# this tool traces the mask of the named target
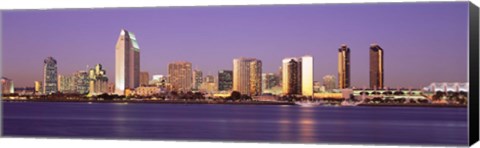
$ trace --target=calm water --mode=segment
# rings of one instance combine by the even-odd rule
[[[273,142],[292,143],[360,143],[401,144],[454,145],[467,145],[467,108],[435,108],[403,107],[318,107],[308,108],[296,106],[264,105],[204,105],[194,104],[190,105],[168,104],[118,104],[96,103],[92,104],[82,103],[3,103],[4,110],[3,127],[5,136],[52,137],[61,137],[133,139],[229,141]]]

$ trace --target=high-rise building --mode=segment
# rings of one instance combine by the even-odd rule
[[[250,63],[250,92],[249,94],[254,96],[261,95],[262,93],[262,80],[261,76],[262,72],[262,63],[259,61],[255,61]]]
[[[43,88],[44,94],[49,94],[56,93],[58,90],[57,71],[57,61],[52,57],[48,57],[44,60],[44,64],[43,71],[44,71],[43,76]]]
[[[308,55],[300,58],[287,58],[283,59],[282,63],[283,67],[282,74],[282,85],[284,94],[295,94],[307,96],[313,96],[313,57]]]
[[[301,63],[301,71],[302,69],[301,76],[302,94],[302,95],[307,96],[313,96],[313,78],[314,80],[313,71],[313,57],[311,56],[305,56],[301,57],[302,62]]]
[[[168,66],[168,73],[169,81],[171,85],[171,89],[174,91],[184,91],[182,92],[190,91],[192,87],[192,64],[189,62],[173,62],[175,63],[170,63]]]
[[[140,85],[140,53],[139,51],[140,49],[135,36],[132,32],[122,29],[116,45],[115,79],[116,94],[123,95],[125,90],[125,89],[129,89],[133,90]]]
[[[228,91],[232,90],[233,82],[233,72],[230,70],[220,70],[218,73],[218,91]]]
[[[233,60],[233,90],[236,91],[241,92],[239,93],[244,94],[252,96],[256,95],[260,95],[262,91],[261,88],[261,79],[262,67],[262,63],[261,61],[254,58],[238,58]]]
[[[42,81],[36,81],[34,82],[35,90],[35,94],[39,94],[43,93],[43,86]]]
[[[326,91],[333,91],[331,90],[336,89],[336,83],[335,76],[333,75],[327,75],[323,77],[323,86],[324,86]]]
[[[104,93],[108,93],[108,78],[106,75],[106,71],[103,69],[101,64],[98,64],[95,66],[96,67],[89,70],[89,93],[93,95],[103,94]]]
[[[58,75],[58,91],[65,94],[76,93],[77,93],[77,80],[75,75]]]
[[[342,44],[340,48],[338,50],[338,85],[340,89],[347,88],[351,87],[350,86],[350,48],[348,48],[346,44]]]
[[[14,85],[12,80],[5,77],[3,77],[1,78],[2,94],[9,94],[14,93]]]
[[[195,69],[197,70],[193,70],[193,85],[192,89],[195,90],[199,90],[199,89],[203,82],[203,74],[201,70]]]
[[[214,93],[218,90],[217,88],[217,84],[215,80],[215,76],[211,75],[207,75],[206,77],[205,75],[203,82],[201,86],[200,91],[210,93]]]
[[[301,60],[298,58],[287,58],[283,60],[283,66],[284,64],[283,71],[283,85],[283,90],[284,94],[292,95],[293,94],[301,94],[301,65]]]
[[[150,77],[148,72],[143,71],[141,72],[140,73],[140,86],[147,86],[149,83],[150,79],[149,79]]]
[[[375,89],[383,89],[384,85],[384,64],[383,66],[384,61],[383,56],[384,58],[384,52],[382,48],[379,45],[375,44],[371,44],[370,49],[370,88]]]
[[[273,73],[263,73],[262,76],[262,90],[264,91],[269,89],[273,89],[271,88],[278,86],[279,81],[279,77],[278,79],[277,74]]]
[[[277,76],[279,80],[278,85],[280,87],[282,87],[283,82],[282,78],[283,80],[283,73],[282,75],[283,71],[282,67],[281,65],[278,69],[278,71]]]
[[[89,85],[90,87],[89,78],[89,74],[85,71],[78,71],[78,72],[74,74],[75,80],[76,80],[75,85],[76,83],[75,89],[76,87],[76,93],[82,94],[86,94],[89,93]]]

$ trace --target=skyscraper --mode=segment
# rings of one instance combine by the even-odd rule
[[[336,89],[336,83],[335,76],[333,75],[325,75],[323,78],[323,86],[324,86],[326,91],[333,91],[331,90]]]
[[[76,90],[77,83],[76,76],[74,75],[58,75],[58,91],[65,94],[73,93],[77,93],[77,88]]]
[[[203,74],[201,70],[196,69],[194,70],[193,71],[193,88],[191,89],[195,90],[199,90],[200,87],[203,81],[202,78],[203,80]]]
[[[86,71],[78,71],[78,72],[74,74],[75,79],[76,83],[75,81],[76,87],[75,85],[76,91],[77,93],[81,94],[85,94],[89,93],[89,75]]]
[[[205,76],[201,86],[200,91],[208,93],[214,93],[218,90],[217,88],[217,84],[215,80],[215,76],[213,75],[209,75]]]
[[[126,88],[127,89],[134,89],[140,85],[139,79],[140,79],[139,72],[140,74],[140,59],[139,46],[135,36],[132,32],[128,32],[127,30],[122,29],[116,45],[116,52],[115,75],[115,80],[116,94],[123,95]]]
[[[383,89],[384,85],[384,64],[383,66],[384,61],[383,57],[384,53],[383,49],[378,45],[376,44],[371,44],[370,49],[370,88],[375,89]]]
[[[192,64],[189,62],[173,62],[175,63],[170,63],[168,66],[168,78],[171,85],[173,91],[184,91],[182,92],[190,91],[192,87]]]
[[[233,80],[233,72],[230,70],[220,70],[218,73],[218,90],[221,91],[227,91],[232,90]]]
[[[250,91],[249,95],[255,96],[260,95],[261,95],[262,91],[262,80],[261,76],[262,72],[262,65],[261,61],[257,61],[250,62]]]
[[[278,86],[279,80],[278,76],[276,75],[278,74],[272,73],[263,73],[262,76],[262,88],[264,91],[268,89],[272,89],[273,87]]]
[[[293,95],[291,94],[296,94],[300,95],[302,86],[301,85],[301,60],[298,58],[287,58],[283,60],[283,66],[284,64],[283,71],[283,85],[283,90],[284,94]]]
[[[313,71],[313,57],[308,55],[306,56],[301,57],[302,62],[301,63],[301,75],[302,95],[305,96],[313,96],[313,78],[314,80]]]
[[[141,72],[140,73],[140,86],[144,86],[148,85],[150,80],[149,79],[149,73],[144,71],[143,71]]]
[[[240,92],[241,94],[252,95],[257,95],[261,94],[261,81],[262,63],[261,61],[254,58],[238,58],[233,60],[233,90],[236,91]]]
[[[313,96],[313,57],[308,55],[300,58],[287,58],[283,59],[282,64],[283,65],[282,70],[282,85],[284,94],[300,94],[306,96]]]
[[[340,48],[338,50],[338,85],[340,89],[347,88],[351,87],[350,86],[350,48],[348,48],[346,44],[342,44]]]
[[[52,57],[47,57],[44,61],[44,66],[43,71],[44,69],[43,78],[43,88],[44,94],[50,94],[55,93],[58,91],[57,74],[57,61]]]
[[[90,69],[89,74],[89,93],[95,95],[96,95],[104,93],[108,93],[108,78],[106,75],[106,71],[103,69],[101,64],[97,64],[95,67],[95,68]]]
[[[34,82],[35,90],[35,94],[38,94],[41,93],[39,94],[43,93],[43,86],[42,81],[36,81]]]

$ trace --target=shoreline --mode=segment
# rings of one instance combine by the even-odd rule
[[[68,102],[77,103],[118,103],[151,104],[214,104],[237,105],[297,105],[293,102],[281,102],[259,101],[254,101],[236,102],[214,101],[190,101],[170,100],[164,101],[166,100],[141,100],[143,101],[135,100],[61,100],[57,99],[53,100],[10,100],[2,99],[2,102],[57,102],[70,103]],[[449,104],[360,104],[356,106],[366,107],[364,106],[375,107],[426,107],[447,108],[467,108],[467,105]],[[352,107],[351,105],[346,107]],[[337,107],[342,107],[341,105]],[[319,105],[322,106],[324,105]]]
[[[106,100],[101,101],[95,100],[1,100],[4,102],[57,102],[70,103],[68,102],[75,103],[120,103],[151,104],[218,104],[245,105],[296,105],[292,102],[293,103],[287,102],[271,102],[259,101],[239,102],[235,102],[205,101],[176,101],[170,100],[172,101],[154,100],[146,100],[140,101],[132,100],[104,101]]]

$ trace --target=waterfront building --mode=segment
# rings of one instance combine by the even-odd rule
[[[269,90],[277,86],[278,86],[279,80],[278,76],[276,74],[272,73],[263,73],[262,76],[262,89],[265,93],[266,90]]]
[[[1,78],[2,94],[9,94],[14,93],[14,85],[12,80],[5,77],[3,77]]]
[[[143,71],[141,72],[140,73],[140,86],[145,86],[149,84],[150,79],[149,79],[150,77],[148,72]]]
[[[202,85],[201,84],[200,91],[203,92],[209,93],[213,94],[211,93],[216,93],[218,89],[217,86],[217,82],[216,84],[215,77],[212,75],[207,75],[204,79]]]
[[[43,93],[43,86],[42,81],[36,81],[34,82],[35,94],[39,94]]]
[[[262,63],[261,61],[254,58],[245,58],[241,57],[243,58],[238,58],[233,60],[233,90],[236,91],[240,92],[242,94],[253,96],[261,94],[261,79],[262,67]]]
[[[336,80],[334,75],[327,75],[323,77],[323,86],[324,86],[326,91],[331,91],[335,89],[337,89],[336,84]],[[342,89],[344,88],[340,88],[338,89]]]
[[[76,93],[83,94],[88,94],[89,92],[89,86],[90,86],[88,74],[86,71],[78,71],[78,72],[74,74],[75,80],[76,81],[75,83]]]
[[[159,87],[155,86],[141,86],[137,88],[136,88],[134,92],[135,95],[142,96],[151,96],[159,94],[161,89]]]
[[[287,58],[283,59],[282,64],[283,65],[282,80],[283,93],[287,95],[296,95],[313,96],[313,57],[309,56],[304,56],[299,58]]]
[[[77,83],[76,76],[74,75],[58,75],[58,91],[65,94],[76,93],[77,93]]]
[[[55,93],[58,91],[57,70],[57,61],[52,57],[48,57],[44,60],[43,75],[43,88],[44,94],[50,94]]]
[[[134,34],[124,29],[122,29],[116,45],[115,56],[115,80],[116,94],[122,95],[125,93],[125,89],[129,88],[134,89],[140,85],[140,53],[140,49],[136,38]]]
[[[384,52],[382,48],[379,45],[375,44],[371,44],[370,49],[370,88],[373,89],[383,89],[384,85]]]
[[[180,62],[174,62],[169,64],[168,67],[168,72],[169,82],[171,86],[171,90],[174,91],[182,91],[184,92],[191,91],[192,85],[192,64],[189,62],[182,61]]]
[[[93,95],[103,94],[104,93],[108,93],[108,78],[106,75],[106,71],[103,69],[101,64],[98,64],[95,66],[96,67],[89,70],[89,93]]]
[[[350,48],[348,48],[346,44],[342,44],[340,48],[338,50],[338,86],[340,89],[349,88],[350,86]],[[327,85],[326,88],[328,89]]]
[[[193,85],[192,89],[195,90],[199,90],[203,82],[203,74],[201,70],[196,69],[194,70],[193,71],[193,82],[192,86]]]
[[[423,91],[432,93],[439,92],[469,92],[469,83],[467,82],[462,83],[460,82],[434,82],[429,85],[423,88]]]
[[[233,82],[233,71],[229,70],[220,70],[218,73],[218,91],[228,91],[232,90]]]

